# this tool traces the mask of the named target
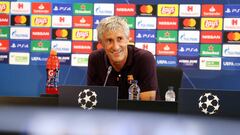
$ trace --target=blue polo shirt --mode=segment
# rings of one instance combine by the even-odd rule
[[[132,75],[134,79],[138,81],[138,84],[142,92],[149,90],[157,90],[158,86],[157,85],[156,62],[152,54],[148,51],[141,49],[135,47],[129,44],[128,49],[128,57],[126,63],[120,72],[115,71],[113,67],[111,72],[112,73],[110,73],[107,81],[106,86],[118,86],[119,88],[119,99],[128,99],[128,89],[130,85],[128,79],[128,75]],[[87,83],[88,85],[92,85],[103,86],[107,73],[108,67],[111,66],[111,65],[105,52],[104,49],[94,50],[89,56],[88,63],[87,79]]]

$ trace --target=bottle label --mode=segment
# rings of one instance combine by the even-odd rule
[[[48,87],[57,88],[58,87],[57,83],[58,85],[59,79],[59,69],[47,69],[47,81],[46,86]]]
[[[139,100],[140,98],[140,90],[139,86],[135,83],[133,83],[129,88],[129,100]]]

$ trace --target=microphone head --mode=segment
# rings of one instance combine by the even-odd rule
[[[112,68],[112,66],[109,66],[108,69],[108,74],[111,72]]]
[[[112,70],[112,66],[110,66],[109,65],[108,70]]]

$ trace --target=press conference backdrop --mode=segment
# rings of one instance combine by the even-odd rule
[[[107,16],[117,15],[126,17],[131,30],[130,39],[131,44],[135,44],[136,47],[147,49],[155,55],[157,66],[180,66],[184,71],[182,87],[240,90],[240,85],[239,80],[240,72],[240,2],[235,0],[218,0],[214,1],[184,0],[110,0],[70,0],[66,1],[52,0],[48,1],[44,0],[21,1],[0,1],[0,95],[9,96],[37,96],[45,91],[46,74],[45,67],[45,63],[49,54],[50,48],[56,49],[61,60],[60,80],[59,85],[69,84],[80,85],[86,85],[86,80],[87,62],[88,54],[93,50],[98,48],[96,37],[96,26],[100,19]],[[14,3],[16,2],[27,2],[25,3]]]

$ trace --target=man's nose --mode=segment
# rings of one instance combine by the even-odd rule
[[[111,47],[115,50],[119,49],[120,46],[118,45],[120,45],[118,41],[116,40],[114,40],[113,43],[113,47]]]

